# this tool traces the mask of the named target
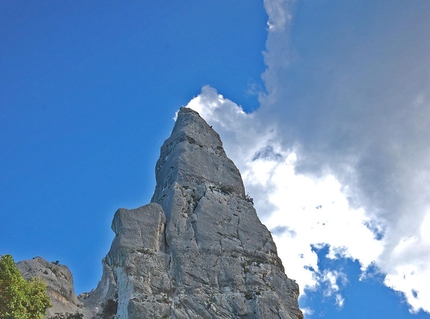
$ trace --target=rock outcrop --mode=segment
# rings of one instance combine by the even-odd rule
[[[85,317],[126,319],[149,318],[173,318],[180,319],[203,318],[274,318],[295,319],[303,317],[297,302],[299,286],[285,275],[283,266],[270,233],[258,218],[251,199],[246,195],[239,171],[225,153],[219,136],[193,109],[181,108],[171,135],[162,146],[160,157],[156,165],[156,188],[150,204],[136,209],[119,209],[115,214],[112,225],[115,236],[110,250],[103,262],[103,276],[96,289],[81,297]]]
[[[47,310],[47,318],[55,317],[58,314],[74,314],[80,311],[81,304],[78,299],[74,291],[72,274],[67,266],[59,264],[58,262],[49,262],[39,256],[32,259],[18,262],[17,267],[25,279],[40,277],[47,285],[47,292],[50,297],[53,306]]]

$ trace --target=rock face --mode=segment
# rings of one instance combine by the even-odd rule
[[[24,278],[28,280],[29,278],[40,277],[47,285],[47,292],[51,299],[53,306],[47,310],[47,317],[49,318],[53,317],[57,314],[73,314],[78,311],[80,304],[73,288],[73,278],[71,273],[67,266],[58,264],[58,262],[49,262],[40,257],[36,257],[30,260],[21,261],[17,263],[18,270],[22,273]]]
[[[195,318],[275,318],[294,319],[303,317],[297,302],[299,291],[298,285],[286,276],[270,233],[258,218],[251,199],[246,196],[239,171],[225,153],[219,136],[193,109],[181,108],[171,135],[162,146],[160,157],[156,165],[156,188],[150,204],[136,209],[119,209],[113,218],[112,228],[116,235],[109,252],[103,261],[103,276],[96,289],[80,297],[85,318],[114,318],[119,319],[164,318],[188,319]]]
[[[108,318],[114,314],[119,318],[149,318],[158,317],[169,312],[170,307],[167,301],[171,293],[171,279],[168,273],[170,257],[166,250],[165,231],[166,219],[162,207],[154,202],[139,208],[131,210],[119,209],[115,214],[112,224],[112,228],[116,235],[114,239],[110,250],[103,262],[103,276],[96,290],[90,293],[83,301],[86,308],[91,309],[93,314],[99,313],[102,318]],[[113,305],[112,310],[106,311],[106,305]]]

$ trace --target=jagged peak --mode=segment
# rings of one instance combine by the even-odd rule
[[[176,132],[183,131],[187,136],[194,137],[196,141],[201,140],[201,144],[205,143],[210,145],[222,147],[222,142],[220,138],[218,133],[200,116],[198,112],[191,109],[192,108],[181,107],[178,112],[174,127],[172,131],[171,137],[174,137]]]
[[[156,165],[156,179],[157,183],[152,202],[156,202],[162,205],[165,210],[167,216],[169,216],[170,204],[165,199],[169,197],[168,193],[172,191],[173,187],[176,185],[188,187],[195,184],[218,187],[228,190],[230,194],[237,196],[241,198],[245,198],[245,192],[243,182],[239,171],[234,164],[227,156],[223,148],[221,140],[217,132],[195,111],[188,108],[181,108],[178,113],[177,119],[171,135],[164,143],[160,152],[160,157]]]

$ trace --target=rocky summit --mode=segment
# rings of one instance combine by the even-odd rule
[[[41,266],[38,273],[48,271],[48,292],[55,291],[49,295],[63,300],[64,305],[54,304],[58,309],[47,314],[53,318],[113,318],[120,319],[165,318],[187,319],[196,318],[277,318],[292,319],[303,318],[297,302],[299,291],[298,285],[287,277],[270,233],[258,218],[251,199],[246,195],[239,171],[225,153],[219,136],[193,109],[181,108],[171,135],[162,145],[160,157],[156,164],[156,188],[150,204],[134,209],[119,209],[115,214],[111,227],[116,234],[109,252],[103,260],[103,276],[96,289],[89,293],[80,295],[77,301],[73,290],[58,297],[59,293],[50,288],[58,286],[61,282],[50,277],[56,276],[55,271],[50,272]],[[71,282],[66,268],[59,268]],[[60,266],[48,263],[44,267],[56,267]],[[31,272],[27,266],[25,273]]]

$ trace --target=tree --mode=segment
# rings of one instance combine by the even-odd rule
[[[46,284],[41,281],[40,278],[33,278],[27,281],[23,277],[17,268],[15,263],[11,255],[5,255],[0,257],[0,319],[38,319],[43,318],[46,313],[46,310],[52,306],[50,299],[46,291]]]

